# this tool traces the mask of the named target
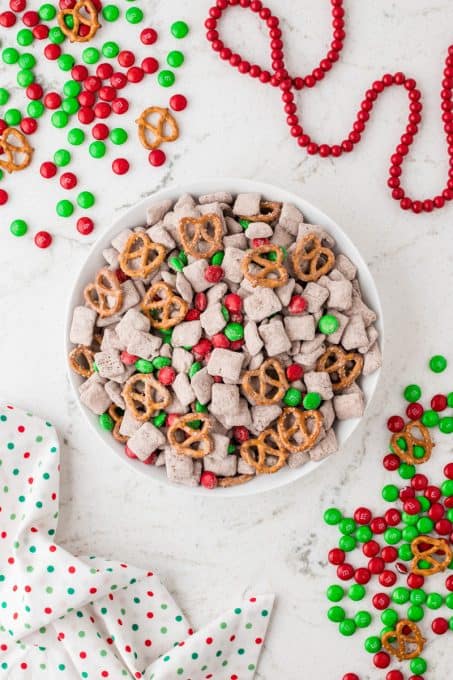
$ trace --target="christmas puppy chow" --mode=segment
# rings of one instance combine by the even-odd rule
[[[119,232],[104,252],[105,264],[84,290],[84,303],[74,309],[70,338],[74,346],[69,357],[70,368],[84,379],[79,389],[81,402],[99,417],[99,424],[125,446],[125,454],[148,464],[165,467],[168,478],[177,484],[227,487],[249,481],[257,474],[272,474],[287,465],[295,469],[309,460],[320,460],[336,451],[335,421],[361,417],[366,405],[359,378],[379,368],[381,362],[375,313],[363,301],[355,265],[344,254],[336,252],[334,239],[319,226],[306,224],[300,211],[294,205],[272,202],[255,193],[234,195],[224,192],[198,197],[183,194],[175,203],[167,200],[148,206],[145,225]]]

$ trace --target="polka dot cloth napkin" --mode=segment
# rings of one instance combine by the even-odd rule
[[[156,575],[124,564],[92,557],[75,557],[54,543],[58,514],[59,444],[56,432],[51,424],[21,410],[0,403],[0,676],[13,680],[82,678],[99,679],[142,678],[146,680],[248,680],[254,676],[273,603],[273,595],[250,597],[195,634],[188,621]]]

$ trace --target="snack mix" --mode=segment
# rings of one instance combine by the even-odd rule
[[[251,481],[256,474],[273,474],[285,466],[296,468],[310,460],[319,461],[338,450],[335,422],[363,416],[365,402],[359,378],[373,373],[381,364],[375,313],[363,301],[355,263],[335,249],[335,241],[324,228],[305,223],[302,214],[295,206],[263,199],[259,194],[219,192],[194,198],[189,194],[149,205],[146,225],[121,231],[103,252],[105,263],[84,290],[84,303],[74,309],[70,337],[74,346],[68,358],[71,367],[83,380],[79,388],[81,402],[99,418],[99,424],[124,446],[126,455],[152,465],[165,467],[170,482],[192,486],[227,487]]]

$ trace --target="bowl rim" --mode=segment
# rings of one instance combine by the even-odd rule
[[[379,334],[378,340],[382,355],[384,347],[384,320],[378,288],[365,260],[345,230],[319,208],[292,191],[278,185],[244,178],[220,177],[216,178],[202,178],[186,183],[176,183],[152,193],[125,209],[92,244],[73,282],[67,302],[64,327],[65,358],[74,346],[69,340],[69,335],[74,307],[81,303],[83,289],[89,280],[88,271],[95,261],[101,259],[103,250],[108,247],[115,234],[128,227],[138,226],[134,213],[141,213],[144,225],[147,205],[167,198],[175,200],[184,193],[198,195],[212,193],[216,191],[228,191],[232,193],[255,192],[280,202],[294,203],[303,213],[316,214],[316,221],[309,220],[307,224],[318,224],[333,232],[336,242],[339,238],[343,243],[339,251],[350,256],[356,268],[362,290],[367,289],[363,297],[377,315],[375,324]],[[66,371],[79,408],[90,428],[110,451],[125,463],[153,481],[176,491],[183,491],[192,495],[207,496],[212,498],[246,496],[258,494],[291,484],[313,472],[329,460],[330,456],[318,462],[310,461],[298,468],[291,469],[287,467],[272,475],[261,475],[247,484],[212,490],[199,486],[176,485],[169,481],[165,474],[156,474],[159,469],[129,458],[125,455],[121,445],[112,438],[110,432],[102,431],[97,424],[97,417],[82,404],[79,397],[78,386],[82,382],[81,378],[70,370],[69,364],[66,360]],[[347,441],[363,419],[376,392],[383,366],[364,378],[367,382],[365,411],[362,417],[343,422],[349,425],[347,434],[339,441],[339,449],[336,455],[340,454]]]

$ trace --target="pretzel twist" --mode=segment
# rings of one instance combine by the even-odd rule
[[[302,452],[312,447],[316,441],[320,433],[323,420],[322,412],[315,410],[303,411],[296,408],[285,408],[277,421],[277,430],[282,444],[289,452],[296,453]]]
[[[70,352],[68,356],[70,368],[77,374],[85,378],[89,378],[94,372],[94,352],[89,348],[83,345],[79,345]]]
[[[141,309],[149,319],[151,324],[155,328],[160,328],[167,329],[180,323],[185,318],[188,308],[188,303],[175,294],[170,286],[163,281],[159,281],[146,291],[141,304]]]
[[[79,0],[72,9],[63,9],[58,12],[57,19],[61,31],[69,38],[70,42],[88,42],[93,38],[100,26],[98,19],[98,11],[91,0]],[[84,35],[79,33],[81,25],[89,27],[89,31]],[[67,25],[66,20],[68,16],[72,16],[72,27]]]
[[[322,245],[321,240],[315,233],[309,233],[298,241],[292,256],[293,269],[297,277],[304,282],[313,282],[330,272],[335,263],[335,256],[332,250]]]
[[[167,437],[170,444],[178,454],[184,455],[196,459],[202,458],[212,452],[214,448],[214,441],[210,434],[211,428],[210,418],[207,414],[199,413],[188,413],[175,420],[169,428],[167,433]],[[194,421],[201,421],[201,426],[198,430],[189,425]]]
[[[348,387],[358,378],[362,371],[363,365],[363,356],[355,352],[345,352],[339,345],[331,345],[319,358],[316,365],[316,370],[322,372],[327,372],[331,379],[333,392],[339,392]]]
[[[123,397],[134,418],[140,421],[147,421],[155,412],[168,407],[171,402],[171,395],[168,389],[163,385],[151,374],[136,373],[128,379],[123,390]]]
[[[222,243],[223,229],[221,220],[219,216],[215,214],[206,214],[199,217],[184,217],[180,220],[179,227],[179,234],[184,251],[189,254],[198,259],[211,257],[216,252],[222,249]],[[209,227],[213,233],[210,233]]]
[[[247,252],[242,261],[241,265],[244,276],[254,286],[258,286],[272,288],[280,287],[286,284],[288,280],[288,272],[284,264],[284,253],[281,247],[271,244],[264,244]],[[271,260],[265,256],[271,253],[275,254],[275,260]],[[250,265],[254,265],[260,269],[257,271],[250,271]]]
[[[29,143],[26,136],[18,129],[11,127],[5,128],[0,136],[0,147],[3,151],[6,157],[5,159],[0,158],[0,168],[4,169],[9,173],[20,171],[24,169],[30,165],[33,155],[33,149]],[[14,139],[18,143],[12,143]]]
[[[383,647],[392,655],[397,657],[399,661],[414,659],[420,655],[424,647],[426,641],[423,637],[420,630],[416,624],[412,621],[406,619],[398,621],[395,630],[388,631],[383,634],[381,639]]]
[[[276,431],[272,428],[268,428],[260,433],[258,437],[246,440],[241,444],[240,453],[242,458],[259,473],[272,474],[281,469],[286,463],[288,452],[282,443]],[[277,458],[276,462],[269,463],[267,460],[268,455]]]
[[[144,110],[136,122],[138,126],[138,134],[141,144],[147,149],[152,150],[158,148],[164,142],[174,142],[179,136],[179,131],[178,124],[168,108],[164,108],[156,106],[151,106]],[[157,120],[154,124],[149,120],[153,114],[157,114]],[[165,134],[166,125],[171,130]],[[150,141],[149,137],[150,132],[153,137]]]
[[[243,376],[242,381],[242,387],[250,401],[258,405],[270,405],[279,402],[283,397],[288,388],[288,384],[284,370],[279,360],[275,358],[269,358],[261,364],[258,369],[246,371]],[[257,383],[256,387],[253,385]]]
[[[391,438],[391,445],[394,452],[403,462],[418,465],[427,462],[431,456],[432,450],[435,445],[432,440],[429,431],[419,420],[414,420],[406,424],[402,431],[393,434]],[[415,456],[415,446],[423,447],[425,453],[422,458]],[[418,431],[418,437],[413,431]],[[405,444],[400,444],[401,439]]]
[[[422,535],[414,538],[411,544],[411,549],[414,556],[411,565],[411,572],[420,575],[427,576],[446,570],[453,558],[453,552],[448,542],[442,538],[435,538],[430,536]],[[425,568],[419,566],[419,562],[423,560],[431,565]],[[441,559],[436,559],[436,556],[442,556]]]
[[[165,247],[161,244],[153,242],[145,232],[135,232],[130,235],[122,251],[119,256],[119,264],[122,271],[131,278],[145,278],[151,274],[159,268],[165,257],[166,251]]]
[[[84,290],[84,298],[88,306],[96,311],[101,318],[107,318],[117,313],[121,308],[123,301],[123,292],[115,272],[106,268],[102,268],[97,274],[94,282],[87,285]]]
[[[253,215],[241,215],[240,218],[246,220],[250,222],[261,222],[270,223],[278,219],[280,215],[281,209],[281,203],[270,201],[261,200],[260,205],[260,213]]]

